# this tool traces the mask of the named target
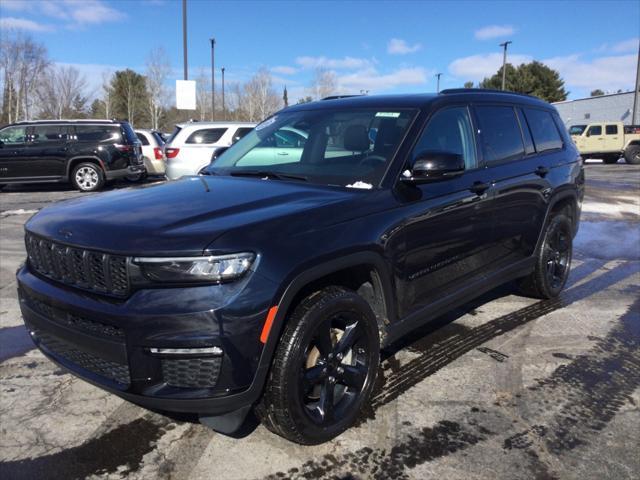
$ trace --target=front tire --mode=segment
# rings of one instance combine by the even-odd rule
[[[368,303],[356,293],[340,287],[327,287],[307,297],[296,307],[287,324],[276,351],[265,392],[256,412],[263,423],[269,430],[296,443],[311,445],[325,442],[339,435],[355,422],[364,404],[369,401],[379,364],[380,343],[376,318]]]
[[[640,145],[631,145],[626,148],[624,152],[624,156],[626,163],[636,165],[640,164]]]
[[[81,163],[74,168],[71,177],[71,181],[75,188],[83,192],[92,192],[100,190],[105,185],[105,178],[104,173],[100,167],[93,163]]]
[[[557,297],[565,285],[569,275],[572,256],[572,249],[573,229],[571,220],[565,214],[558,214],[551,219],[546,228],[543,240],[537,252],[535,269],[531,274],[520,281],[520,289],[525,295],[537,298],[546,299]]]

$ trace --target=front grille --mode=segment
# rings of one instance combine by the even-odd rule
[[[127,272],[127,257],[112,255],[85,249],[70,247],[27,233],[25,241],[30,266],[40,274],[63,283],[87,290],[119,296],[126,296],[129,291],[129,284]]]
[[[111,380],[125,387],[130,384],[130,379],[129,370],[127,365],[103,359],[91,353],[80,350],[44,332],[36,330],[35,335],[45,349],[57,356],[83,369]]]
[[[109,338],[124,339],[124,332],[121,328],[96,321],[88,319],[85,317],[65,311],[41,301],[23,292],[22,297],[26,304],[33,310],[39,313],[52,322],[83,332]]]
[[[182,388],[213,388],[217,382],[220,371],[222,359],[221,357],[213,357],[211,358],[194,358],[172,359],[163,358],[161,362],[164,381],[171,386]]]

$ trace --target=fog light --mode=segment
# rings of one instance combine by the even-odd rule
[[[154,354],[163,355],[222,355],[223,351],[220,347],[202,347],[198,348],[149,348],[150,353]]]

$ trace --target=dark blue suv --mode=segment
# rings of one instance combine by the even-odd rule
[[[267,119],[218,158],[200,175],[169,183],[117,191],[63,202],[42,210],[26,224],[27,262],[17,273],[22,314],[35,343],[49,358],[86,380],[135,403],[154,409],[195,413],[211,428],[230,433],[239,427],[252,406],[269,429],[293,441],[308,444],[324,442],[350,427],[370,397],[378,367],[380,349],[443,313],[507,281],[517,280],[524,293],[543,298],[557,297],[569,274],[573,239],[578,228],[584,185],[583,163],[553,107],[529,96],[479,90],[448,90],[435,95],[367,96],[326,100],[287,108]]]

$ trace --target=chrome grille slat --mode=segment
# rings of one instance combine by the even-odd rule
[[[27,232],[25,240],[30,267],[37,272],[49,278],[77,287],[99,293],[104,293],[119,296],[126,296],[129,292],[129,284],[127,270],[127,257],[115,255],[68,246],[40,238]]]

